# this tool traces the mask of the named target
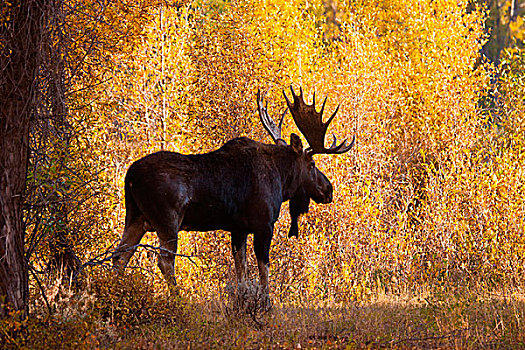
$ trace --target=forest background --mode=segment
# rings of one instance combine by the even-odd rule
[[[8,201],[2,199],[2,264],[12,250],[20,263],[19,303],[12,301],[9,272],[3,264],[1,293],[14,307],[4,306],[0,327],[2,343],[12,348],[127,347],[147,348],[210,347],[242,348],[345,347],[511,347],[525,344],[524,266],[525,262],[525,96],[524,5],[515,0],[455,1],[373,1],[299,0],[170,2],[156,1],[27,0],[0,5],[2,44],[2,189],[10,188],[5,160],[20,152],[22,196],[14,195],[20,209],[22,239],[10,245]],[[122,278],[116,278],[108,261],[124,227],[123,179],[128,166],[136,159],[160,149],[188,153],[211,151],[237,135],[270,142],[256,116],[256,89],[266,90],[272,116],[284,112],[282,89],[291,85],[304,89],[309,102],[313,93],[328,97],[327,110],[342,105],[329,131],[342,137],[356,135],[356,146],[345,156],[318,156],[317,165],[334,183],[334,201],[331,205],[313,206],[300,223],[299,238],[287,238],[289,222],[286,203],[276,226],[271,252],[270,291],[275,306],[268,314],[256,308],[239,313],[233,305],[233,264],[228,233],[181,233],[176,268],[179,292],[170,291],[156,266],[157,242],[154,234],[147,235]],[[16,66],[30,84],[7,74],[14,61]],[[26,134],[14,134],[8,125],[23,120]],[[9,107],[22,101],[26,114],[15,115]],[[297,131],[291,120],[285,121],[284,136]],[[254,256],[250,253],[251,278],[256,279]],[[33,37],[16,37],[28,28]],[[20,47],[31,54],[14,56]]]

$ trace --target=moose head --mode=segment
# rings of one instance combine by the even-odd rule
[[[298,158],[296,163],[297,171],[301,176],[300,185],[290,199],[291,226],[288,237],[298,236],[298,217],[308,211],[311,198],[317,203],[323,204],[330,203],[333,197],[333,186],[326,176],[316,167],[313,157],[316,154],[341,154],[349,151],[355,143],[355,134],[349,146],[346,139],[338,146],[336,136],[333,134],[333,143],[329,148],[325,148],[324,143],[328,126],[335,117],[339,109],[340,104],[327,121],[323,123],[323,114],[328,97],[325,97],[320,111],[318,112],[315,105],[315,93],[314,91],[312,105],[309,105],[304,101],[302,87],[298,96],[290,85],[293,102],[289,99],[284,90],[283,91],[287,106],[279,121],[277,126],[269,116],[267,109],[267,101],[264,103],[259,89],[257,96],[258,110],[262,124],[277,145],[287,145],[286,141],[281,138],[281,130],[285,115],[289,109],[296,125],[309,143],[309,148],[303,149],[300,137],[293,132],[290,138],[290,145],[297,154]]]

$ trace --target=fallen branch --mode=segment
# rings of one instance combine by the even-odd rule
[[[106,251],[87,261],[81,265],[79,267],[73,276],[73,280],[76,280],[78,276],[86,267],[91,266],[101,266],[113,259],[116,255],[125,252],[139,248],[139,247],[144,248],[156,254],[166,253],[170,253],[176,256],[183,257],[187,259],[192,263],[197,266],[197,264],[192,258],[196,257],[193,255],[180,254],[159,246],[155,246],[147,244],[138,244],[133,246],[128,247],[125,249],[118,252],[112,248],[108,248]]]

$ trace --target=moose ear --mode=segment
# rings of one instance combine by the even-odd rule
[[[302,142],[300,138],[297,134],[293,133],[292,132],[290,139],[290,144],[292,148],[295,152],[299,154],[303,152],[303,147]]]

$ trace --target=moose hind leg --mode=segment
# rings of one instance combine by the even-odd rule
[[[132,256],[136,250],[137,245],[139,244],[146,231],[144,227],[144,218],[140,217],[129,223],[127,223],[125,228],[120,242],[113,257],[113,266],[119,270],[123,270],[127,265]]]
[[[174,267],[175,257],[177,252],[178,244],[178,234],[177,230],[168,230],[169,234],[165,234],[168,232],[158,231],[159,240],[161,245],[159,255],[158,262],[158,266],[167,281],[175,287],[176,283]]]

